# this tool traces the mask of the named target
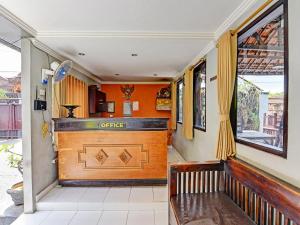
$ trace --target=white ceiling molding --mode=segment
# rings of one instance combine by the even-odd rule
[[[30,26],[22,20],[20,19],[5,8],[0,4],[0,14],[4,16],[4,17],[10,21],[15,24],[23,30],[29,34],[33,36],[36,36],[37,32],[34,28]]]
[[[214,39],[214,36],[215,37],[213,32],[166,32],[168,33],[162,32],[111,32],[89,31],[70,31],[66,32],[56,31],[42,31],[37,33],[37,38],[60,37],[79,37],[83,38],[88,37],[94,37],[99,38],[103,37],[118,38],[163,38],[171,39],[173,38],[190,39],[203,39],[207,40]]]
[[[226,31],[231,28],[232,25],[254,5],[257,1],[258,0],[244,0],[239,6],[239,7],[234,10],[224,21],[217,29],[215,32],[215,38],[216,40]]]
[[[5,18],[19,27],[30,35],[34,37],[37,35],[37,31],[22,20],[20,19],[5,8],[1,5],[0,6],[0,14],[5,17]],[[40,49],[44,51],[55,58],[56,58],[62,61],[67,59],[56,52],[47,46],[33,38],[29,38],[34,45],[35,46]],[[75,62],[74,65],[74,69],[82,73],[88,77],[101,84],[101,80],[97,77],[81,66]]]
[[[34,46],[47,53],[53,57],[61,61],[63,61],[67,59],[50,48],[41,42],[34,38],[30,38],[31,41]],[[99,83],[103,82],[97,77],[81,66],[73,60],[72,59],[73,63],[73,68],[79,72],[83,73],[85,75],[95,81]]]
[[[258,1],[256,0],[244,0],[239,6],[239,7],[234,10],[224,21],[217,29],[215,32],[214,36],[214,40],[207,44],[207,45],[185,68],[174,77],[174,81],[181,77],[184,73],[185,70],[190,66],[196,63],[210,51],[216,46],[216,42],[219,37],[227,30],[243,15]]]
[[[37,31],[34,29],[0,5],[0,13],[39,40],[39,42],[35,39],[36,44],[40,48],[56,58],[63,58],[64,52],[60,52],[59,48],[55,48],[57,43],[53,41],[54,44],[49,44],[50,41],[72,38],[76,39],[85,38],[99,38],[102,42],[101,38],[105,38],[110,39],[116,42],[116,41],[123,40],[120,38],[127,38],[132,41],[135,41],[134,38],[143,38],[154,42],[160,39],[163,39],[168,42],[184,41],[191,42],[199,41],[205,43],[195,52],[189,56],[189,59],[195,56],[200,49],[202,49],[200,53],[181,71],[179,73],[175,73],[182,68],[182,66],[171,74],[177,77],[182,76],[185,70],[188,66],[192,65],[214,48],[216,40],[227,30],[234,26],[236,22],[240,20],[244,16],[260,2],[266,0],[239,0],[235,2],[235,7],[226,13],[223,18],[227,16],[231,12],[232,12],[226,19],[219,20],[213,27],[213,29],[200,30],[196,28],[196,32],[185,32],[181,30],[178,31],[171,29],[171,31],[165,32],[141,30],[142,27],[136,31],[128,29],[124,31],[120,31],[117,25],[115,31],[99,30],[99,26],[95,31],[93,29],[89,30],[82,30],[86,27],[81,27],[76,30],[76,26],[70,29],[69,31],[57,30],[58,28],[51,26],[47,29],[47,25],[44,29],[36,24],[34,26],[42,28]],[[77,63],[77,64],[75,69],[94,79],[101,80]],[[86,67],[90,66],[83,59],[82,63],[85,63]],[[48,47],[41,42],[47,43],[51,48]],[[81,42],[75,39],[74,44]],[[185,46],[187,49],[186,45],[179,44],[179,46]],[[94,74],[99,74],[97,73],[95,69]],[[111,77],[107,80],[113,80]],[[15,3],[15,7],[19,6]],[[86,49],[90,49],[88,45]],[[52,49],[56,49],[57,53]],[[182,64],[185,65],[186,61]]]
[[[169,84],[172,82],[170,81],[160,81],[154,82],[156,81],[150,82],[138,82],[122,81],[124,82],[120,81],[102,81],[101,84],[150,84],[148,85],[154,84],[152,85],[159,84]]]
[[[216,43],[214,40],[210,42],[201,50],[201,52],[187,65],[181,72],[177,73],[173,79],[174,80],[176,80],[180,78],[184,73],[186,69],[190,66],[195,64],[202,58],[206,55],[214,48],[215,48],[216,44]]]

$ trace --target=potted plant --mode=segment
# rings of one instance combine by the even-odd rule
[[[1,152],[8,154],[7,161],[8,161],[8,165],[12,168],[16,168],[23,176],[23,160],[22,155],[17,153],[12,150],[14,146],[13,144],[4,144],[0,145],[0,153],[3,153]],[[7,192],[11,197],[15,205],[21,205],[24,203],[23,192],[23,182],[19,182],[15,184],[14,183],[11,188],[7,190]]]

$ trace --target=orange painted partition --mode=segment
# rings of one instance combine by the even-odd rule
[[[134,91],[130,99],[131,102],[135,101],[139,101],[139,111],[133,111],[132,117],[142,117],[163,118],[171,118],[171,111],[160,111],[156,110],[156,96],[160,89],[169,86],[166,84],[134,84]],[[121,91],[121,86],[123,85],[117,84],[102,84],[101,89],[106,95],[107,101],[115,101],[115,113],[112,113],[114,117],[123,117],[123,103],[126,99]],[[109,113],[103,113],[103,117],[109,117]]]
[[[156,96],[158,92],[159,92],[161,88],[165,88],[169,85],[165,84],[134,84],[134,91],[130,99],[131,102],[135,101],[139,101],[139,111],[132,111],[132,117],[139,117],[162,118],[169,118],[169,128],[170,126],[171,111],[160,111],[156,110]],[[101,89],[106,95],[106,101],[115,101],[115,113],[104,113],[102,115],[103,117],[107,117],[111,114],[115,117],[123,117],[123,102],[126,100],[121,90],[121,84],[102,84]],[[170,144],[171,140],[171,130],[169,133],[169,139],[168,143]]]

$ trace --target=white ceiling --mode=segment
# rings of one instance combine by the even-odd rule
[[[13,48],[16,50],[20,50],[21,44],[21,37],[28,36],[29,36],[27,33],[22,31],[22,29],[17,26],[10,21],[5,18],[4,16],[0,15],[0,42]]]
[[[209,42],[214,39],[215,33],[220,26],[236,9],[250,0],[200,0],[88,0],[84,1],[64,0],[0,0],[0,4],[30,26],[35,30],[37,39],[64,56],[70,58],[104,80],[143,80],[154,79],[152,74],[158,74],[159,78],[172,77],[182,70],[190,61],[194,59]],[[84,52],[86,56],[77,56],[78,52]],[[131,53],[137,53],[138,57],[132,57]],[[121,76],[114,76],[117,72]]]

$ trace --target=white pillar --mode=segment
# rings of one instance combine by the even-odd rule
[[[22,140],[23,162],[23,172],[24,194],[24,213],[33,213],[36,209],[36,203],[34,195],[33,184],[32,156],[32,130],[31,125],[32,113],[31,106],[32,108],[31,84],[32,80],[31,73],[31,42],[27,39],[22,39],[21,44],[21,74],[22,96]]]

